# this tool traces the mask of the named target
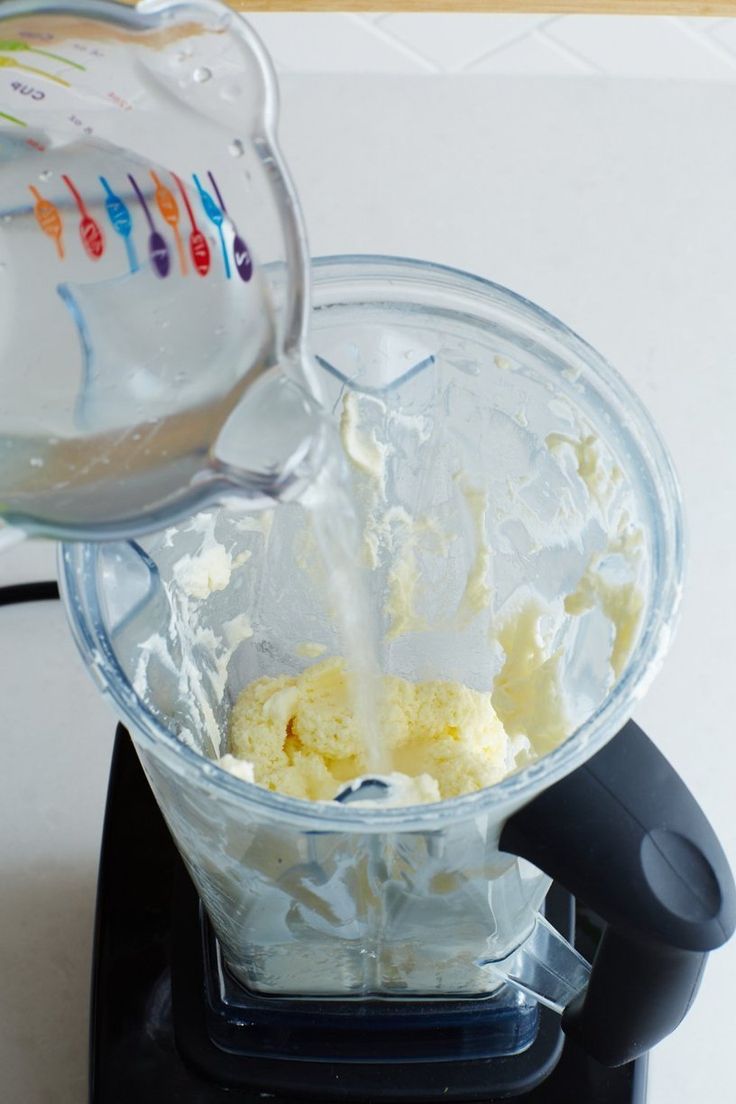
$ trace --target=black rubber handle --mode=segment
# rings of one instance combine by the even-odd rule
[[[601,916],[607,925],[594,960],[590,981],[584,993],[563,1012],[563,1029],[601,1063],[614,1067],[640,1056],[677,1027],[695,998],[708,952],[723,944],[736,928],[736,887],[722,848],[702,810],[670,764],[634,722],[629,722],[604,748],[574,772],[546,790],[508,820],[501,834],[500,849],[529,859]]]

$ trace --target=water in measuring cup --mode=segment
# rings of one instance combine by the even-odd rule
[[[212,171],[179,175],[105,142],[91,138],[58,147],[40,132],[20,143],[0,132],[0,382],[6,378],[0,399],[0,515],[30,529],[51,529],[58,535],[133,534],[196,508],[216,479],[209,467],[213,443],[253,382],[276,370],[275,316],[269,286],[240,233],[225,214],[221,186]],[[241,433],[250,432],[245,408]],[[265,486],[270,472],[256,468]]]

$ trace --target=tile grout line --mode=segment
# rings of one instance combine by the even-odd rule
[[[491,57],[509,46],[526,38],[532,37],[537,31],[557,21],[560,16],[548,16],[535,23],[528,29],[509,33],[509,36],[496,43],[490,50],[483,50],[480,54],[476,55],[450,70],[443,70],[447,72],[462,73],[467,72],[470,68]]]
[[[538,32],[534,32],[534,36],[544,43],[560,56],[577,66],[583,75],[608,75],[608,71],[575,49],[549,35],[545,28],[541,28]],[[561,21],[564,21],[564,16]]]
[[[711,32],[707,30],[697,30],[680,18],[672,17],[671,22],[693,41],[697,42],[704,50],[728,63],[731,68],[736,69],[736,55],[724,44],[714,39]]]
[[[725,23],[729,22],[731,17],[702,16],[699,21],[701,25],[697,29],[693,27],[697,34],[712,35],[716,29]],[[677,16],[676,19],[683,22],[692,27],[692,19],[697,17],[687,17]]]
[[[460,67],[456,72],[472,75],[469,71],[471,66],[478,65],[482,62],[486,61],[495,54],[501,53],[507,46],[511,46],[516,42],[520,42],[524,39],[533,39],[537,32],[542,32],[541,36],[546,43],[545,29],[553,23],[558,23],[565,19],[564,15],[550,15],[539,23],[535,23],[532,29],[528,31],[520,31],[514,34],[493,46],[491,50],[487,50]],[[535,76],[544,74],[534,74]]]
[[[472,75],[471,68],[492,57],[512,45],[525,39],[537,38],[546,46],[570,63],[581,75],[604,75],[605,71],[587,58],[547,35],[546,29],[552,25],[564,21],[564,16],[549,16],[534,24],[531,28],[514,33],[491,48],[473,57],[458,67],[447,69],[440,63],[433,62],[422,54],[405,44],[390,32],[382,28],[378,23],[362,19],[359,13],[353,13],[352,18],[384,39],[401,48],[411,59],[420,60],[434,73],[465,73]],[[387,13],[386,18],[390,17],[391,13]]]
[[[483,49],[481,53],[473,55],[461,64],[447,67],[442,62],[434,62],[428,58],[429,63],[441,67],[440,73],[464,73],[472,66],[489,57],[513,43],[530,36],[538,29],[557,21],[560,17],[555,15],[538,18],[532,15],[528,16],[535,20],[528,29],[513,31],[494,45],[490,50]],[[381,23],[399,13],[387,13],[379,22]],[[431,17],[432,13],[415,13],[420,17],[427,16]],[[394,33],[389,31],[387,33],[394,37]],[[402,41],[399,37],[395,36],[397,41]]]
[[[561,15],[543,17],[527,28],[513,32],[492,46],[458,64],[447,65],[441,61],[435,61],[404,41],[383,25],[394,13],[382,13],[379,20],[368,20],[363,13],[338,13],[342,18],[346,16],[365,33],[390,46],[398,54],[396,74],[417,75],[463,73],[474,76],[474,68],[524,40],[535,40],[565,60],[581,75],[596,75],[619,76],[615,68],[608,68],[592,60],[581,52],[555,37],[555,27],[563,25],[567,16]],[[697,28],[681,17],[665,17],[665,21],[712,57],[717,58],[732,71],[736,71],[736,52],[713,36],[716,29],[727,22],[724,18]],[[286,73],[299,71],[282,62],[275,51],[273,60],[279,70]],[[402,55],[412,66],[412,70],[399,68]],[[365,73],[386,71],[371,66],[363,69]],[[545,75],[542,63],[536,75]],[[728,74],[719,78],[727,82],[730,78]],[[355,71],[361,72],[360,61]],[[535,75],[534,69],[525,75]],[[430,13],[419,14],[418,19]]]
[[[389,32],[385,31],[378,23],[361,19],[360,13],[338,13],[345,16],[381,41],[389,44],[405,55],[407,59],[419,64],[424,68],[425,72],[438,74],[444,71],[431,62],[419,52],[401,42]]]

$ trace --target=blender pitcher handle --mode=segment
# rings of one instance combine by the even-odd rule
[[[598,948],[587,987],[563,1009],[563,1030],[603,1065],[616,1066],[640,1056],[675,1029],[689,1009],[699,986],[708,952],[726,942],[736,928],[736,889],[725,855],[708,820],[677,773],[638,726],[630,721],[603,749],[568,776],[541,793],[506,822],[500,838],[501,849],[528,859],[600,915],[607,925]]]

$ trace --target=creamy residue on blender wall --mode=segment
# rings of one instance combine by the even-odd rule
[[[174,565],[174,577],[181,590],[192,598],[204,599],[214,592],[224,590],[230,582],[233,566],[233,560],[222,545],[215,544],[195,555],[185,555]]]
[[[188,724],[179,724],[178,735],[185,744],[201,751],[203,741],[220,766],[241,778],[252,782],[252,769],[228,754],[222,757],[222,726],[211,702],[223,699],[230,660],[241,644],[254,635],[249,615],[244,612],[222,622],[216,633],[202,616],[202,610],[211,595],[224,591],[232,581],[234,572],[248,562],[252,552],[228,550],[215,536],[216,515],[206,512],[195,515],[184,526],[166,531],[163,547],[172,547],[175,536],[191,533],[197,545],[196,551],[180,556],[173,564],[171,582],[161,582],[172,614],[163,632],[154,633],[140,644],[133,680],[133,689],[145,701],[148,697],[148,684],[157,663],[177,685],[179,699],[185,706],[190,718]],[[246,517],[237,521],[236,526],[244,531],[259,533],[267,541],[272,521],[272,511],[264,511],[258,518]]]
[[[213,593],[225,590],[231,580],[233,570],[247,562],[251,555],[250,550],[243,550],[234,556],[216,539],[214,514],[200,513],[190,520],[184,531],[201,534],[201,541],[196,552],[183,555],[173,564],[173,577],[180,591],[190,598],[203,600]],[[272,512],[268,510],[266,519],[245,518],[237,523],[244,531],[261,531],[267,538],[272,520]],[[172,527],[165,535],[165,544],[170,546],[178,530]]]
[[[603,507],[609,503],[622,478],[622,473],[619,467],[614,464],[607,466],[603,459],[601,441],[593,434],[586,434],[584,429],[578,438],[560,433],[552,433],[547,435],[545,443],[551,453],[564,456],[566,449],[573,455],[579,477],[585,484],[593,500]]]
[[[358,395],[353,391],[347,391],[343,398],[340,422],[340,437],[344,450],[354,467],[375,483],[383,497],[385,497],[386,459],[389,446],[379,441],[375,431],[364,432],[361,428],[361,419]],[[379,400],[371,399],[370,401],[385,405]]]
[[[442,510],[418,510],[396,496],[393,484],[396,449],[391,429],[413,436],[416,447],[433,446],[430,420],[390,410],[381,399],[347,390],[343,398],[339,429],[343,450],[354,471],[363,510],[363,558],[370,571],[382,577],[384,648],[390,651],[409,636],[480,632],[490,652],[485,688],[475,689],[453,678],[410,679],[386,674],[381,679],[380,729],[391,766],[389,805],[417,804],[446,799],[488,786],[560,744],[577,724],[565,691],[563,629],[595,613],[609,625],[608,659],[611,681],[620,675],[636,638],[644,602],[635,572],[643,554],[643,536],[620,501],[621,471],[595,436],[578,420],[569,433],[549,433],[543,443],[549,454],[582,484],[589,512],[609,536],[606,545],[591,553],[570,586],[551,599],[526,586],[494,610],[493,549],[489,533],[489,492],[460,464],[451,469]],[[282,793],[311,800],[329,800],[372,770],[350,686],[350,673],[340,656],[324,657],[326,644],[306,639],[292,648],[297,656],[318,661],[297,674],[262,676],[244,687],[230,713],[227,753],[215,740],[217,721],[205,701],[199,710],[219,766],[238,777]],[[170,601],[188,606],[179,613],[191,624],[192,641],[212,655],[208,677],[224,687],[229,657],[253,631],[246,613],[224,626],[222,640],[197,626],[197,607],[228,586],[234,569],[248,565],[249,551],[235,555],[214,539],[214,531],[195,519],[204,535],[199,549],[176,562]],[[318,584],[321,568],[312,535],[305,529],[295,550],[297,566]],[[451,583],[446,600],[431,608],[436,588],[426,576],[427,557],[445,566]],[[562,493],[558,513],[562,523],[582,524],[574,493]],[[268,535],[271,517],[242,519],[243,529]],[[508,496],[518,507],[531,479],[517,478]],[[150,640],[142,648],[162,658],[162,640]],[[187,668],[182,678],[196,684],[196,670]],[[513,418],[523,430],[527,419]]]
[[[635,564],[643,554],[643,535],[640,529],[628,523],[628,517],[624,514],[620,521],[620,532],[610,540],[604,552],[594,553],[575,590],[565,597],[564,604],[566,613],[578,616],[598,606],[613,626],[614,634],[610,659],[614,676],[619,677],[634,644],[643,611],[643,596],[640,588],[631,579],[617,580],[605,577],[604,569],[606,558],[618,556],[624,560]]]
[[[327,649],[327,646],[318,642],[310,641],[306,641],[296,645],[295,652],[300,658],[317,658],[323,655]]]
[[[472,485],[464,472],[460,471],[454,477],[462,493],[473,525],[474,543],[474,557],[467,576],[457,615],[460,628],[491,605],[492,590],[489,581],[491,565],[491,553],[486,534],[486,514],[488,507],[488,493],[482,489]]]
[[[390,545],[394,549],[393,535],[397,529],[401,532],[388,574],[388,588],[384,611],[389,620],[385,638],[392,640],[411,632],[423,632],[429,627],[426,619],[417,612],[417,593],[421,582],[417,556],[417,545],[426,529],[424,524],[415,520],[402,508],[394,508],[392,516],[384,515],[383,525],[385,534],[389,535]],[[378,526],[372,525],[372,535],[380,545],[381,531]]]
[[[509,737],[523,738],[526,742],[522,749],[526,759],[533,747],[534,757],[553,749],[569,734],[570,724],[565,706],[560,673],[562,650],[554,647],[551,634],[544,635],[542,627],[545,618],[550,620],[548,608],[538,600],[528,598],[518,611],[504,620],[495,632],[495,638],[503,649],[504,659],[500,672],[496,676],[491,697],[492,703]]]
[[[565,613],[578,617],[598,607],[609,621],[613,631],[610,655],[610,664],[614,677],[619,677],[632,650],[640,624],[644,603],[642,591],[636,580],[640,563],[644,554],[644,543],[642,529],[632,522],[626,506],[614,506],[617,491],[624,479],[620,467],[604,455],[601,441],[579,425],[577,437],[556,433],[547,436],[546,444],[550,452],[564,459],[566,452],[573,456],[578,476],[586,486],[592,502],[598,509],[609,536],[605,547],[592,554],[574,589],[564,597]]]

